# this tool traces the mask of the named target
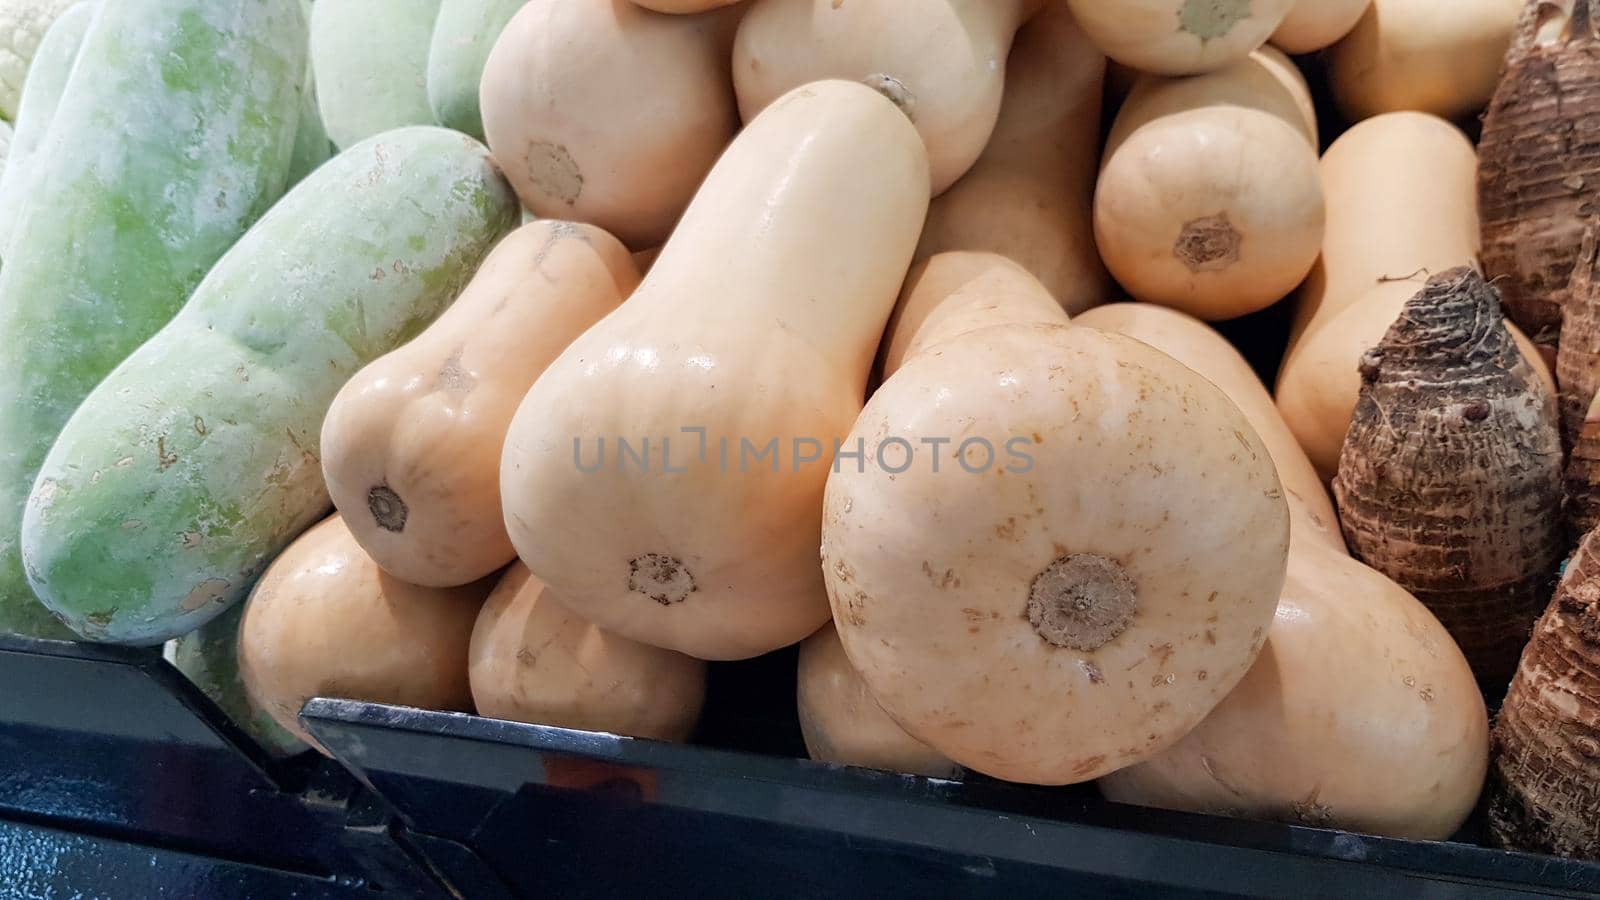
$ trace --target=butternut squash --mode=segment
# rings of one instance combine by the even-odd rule
[[[332,498],[359,544],[390,574],[419,586],[454,586],[487,577],[516,556],[506,532],[499,494],[499,459],[511,416],[536,378],[576,337],[623,301],[639,280],[628,252],[614,237],[592,226],[542,219],[519,229],[497,245],[457,301],[417,338],[363,368],[338,392],[321,427],[322,469]]]
[[[1077,312],[1104,301],[1110,285],[1095,247],[1092,229],[1092,195],[1099,154],[1099,128],[1105,59],[1087,40],[1064,4],[1052,3],[1019,32],[1007,65],[1005,89],[998,120],[988,144],[970,171],[932,202],[917,255],[920,260],[948,250],[989,250],[1006,255],[1032,272],[1068,312]]]
[[[1426,112],[1450,119],[1465,118],[1481,111],[1493,94],[1524,0],[1454,0],[1445,4],[1432,0],[1373,0],[1354,28],[1328,50],[1329,78],[1334,98],[1345,117],[1354,122],[1382,113],[1406,110]]]
[[[1259,438],[1218,389],[1150,347],[1119,336],[1058,324],[1058,308],[1037,322],[996,291],[987,327],[979,316],[902,316],[896,328],[939,329],[945,336],[921,344],[873,395],[847,442],[862,450],[857,462],[840,465],[828,479],[823,520],[823,565],[836,626],[848,657],[880,704],[907,732],[963,766],[1007,780],[1046,784],[1081,782],[1149,758],[1193,728],[1245,673],[1263,642],[1282,582],[1290,526],[1284,492]],[[925,277],[903,302],[909,308],[941,282]],[[965,308],[972,291],[948,295]]]
[[[1287,576],[1265,647],[1243,680],[1196,728],[1160,756],[1100,779],[1101,791],[1114,800],[1202,812],[1222,813],[1421,839],[1443,839],[1455,831],[1475,805],[1487,763],[1487,716],[1466,660],[1435,617],[1393,581],[1347,556],[1326,490],[1247,363],[1222,337],[1192,318],[1148,304],[1115,304],[1091,310],[1077,324],[1119,332],[1165,351],[1224,390],[1260,434],[1285,486],[1292,522]]]
[[[910,736],[882,710],[850,663],[831,622],[800,644],[797,680],[797,706],[800,725],[809,757],[818,761],[902,772],[940,778],[959,777],[960,767],[925,744]]]
[[[1304,85],[1282,58],[1258,52],[1219,71],[1187,78],[1141,77],[1124,103],[1110,133],[1094,198],[1095,241],[1111,274],[1135,298],[1178,308],[1208,320],[1230,319],[1266,307],[1294,289],[1314,265],[1323,236],[1324,200],[1318,173],[1314,123],[1307,118]]]
[[[1288,13],[1296,0],[1254,0],[1250,2],[1207,0],[1068,0],[1070,7],[1091,38],[1109,57],[1141,71],[1166,75],[1196,74],[1218,70],[1239,61],[1266,42]]]
[[[916,131],[891,102],[857,82],[825,81],[799,87],[752,120],[712,171],[632,299],[576,340],[535,383],[513,419],[502,460],[501,481],[508,530],[519,555],[560,601],[609,632],[707,659],[747,658],[797,641],[824,624],[829,613],[816,560],[822,490],[835,446],[858,414],[878,342],[915,247],[928,202],[926,154]],[[836,215],[841,197],[872,197],[844,218]]]
[[[933,196],[944,192],[975,163],[992,134],[1001,105],[1006,62],[1016,30],[1039,6],[1038,0],[898,0],[894,2],[834,2],[830,0],[753,0],[738,30],[733,49],[733,77],[741,115],[747,121],[788,90],[819,78],[862,80],[895,101],[916,126],[928,148]]]
[[[611,232],[635,251],[660,244],[737,128],[738,120],[728,74],[728,49],[738,10],[691,16],[663,16],[624,0],[592,0],[576,3],[559,0],[529,0],[505,27],[486,60],[480,91],[481,114],[488,145],[526,207],[538,216],[587,222]]]
[[[1353,29],[1369,7],[1371,0],[1296,0],[1288,13],[1271,36],[1271,43],[1283,52],[1298,55],[1311,53],[1325,48],[1337,42]]]
[[[916,264],[908,275],[890,321],[882,347],[884,373],[893,373],[909,358],[931,345],[983,327],[1004,323],[1067,324],[1069,319],[1035,277],[1009,258],[990,252],[946,251]]]
[[[468,646],[474,622],[492,581],[441,590],[409,585],[382,571],[363,551],[337,513],[305,532],[270,565],[251,593],[240,623],[238,665],[250,704],[266,711],[279,726],[316,747],[297,717],[303,704],[316,695],[446,710],[472,711],[467,672]]]
[[[491,592],[475,624],[470,645],[469,678],[478,714],[509,720],[670,741],[686,741],[694,727],[705,699],[706,663],[675,652],[638,643],[608,633],[576,615],[552,598],[545,586],[520,563],[515,563]]]
[[[1377,343],[1430,274],[1475,263],[1480,240],[1476,207],[1476,156],[1471,142],[1455,127],[1435,116],[1410,111],[1375,116],[1352,127],[1329,147],[1321,162],[1321,177],[1328,208],[1320,258],[1297,296],[1294,325],[1275,391],[1279,412],[1325,481],[1332,478],[1360,387],[1357,365],[1362,354]],[[1553,385],[1548,366],[1514,328],[1513,334],[1542,380]]]

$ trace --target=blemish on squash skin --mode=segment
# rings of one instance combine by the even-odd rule
[[[862,79],[862,83],[883,95],[896,105],[913,124],[917,122],[917,98],[902,81],[886,73],[873,73]]]
[[[1178,24],[1180,30],[1198,37],[1202,42],[1226,36],[1238,22],[1251,17],[1251,0],[1187,0],[1178,11]]]
[[[165,436],[158,437],[158,470],[163,472],[178,462],[178,456],[174,453],[170,453],[166,450],[165,443]]]
[[[664,554],[648,553],[630,560],[628,584],[630,591],[639,593],[664,606],[669,606],[682,602],[698,589],[692,574],[681,560]]]
[[[1185,223],[1173,247],[1173,255],[1193,273],[1223,271],[1240,259],[1241,235],[1231,224],[1225,211],[1213,215],[1197,218]]]
[[[1102,753],[1085,759],[1076,764],[1073,769],[1073,774],[1077,776],[1082,776],[1094,771],[1104,763],[1106,758]]]
[[[569,206],[575,205],[582,193],[584,178],[575,160],[564,145],[542,140],[532,142],[529,146],[526,157],[528,175],[536,189],[555,198]]]
[[[408,507],[399,495],[385,483],[370,487],[367,497],[368,509],[377,525],[383,530],[398,534],[404,531],[408,517]]]
[[[212,578],[204,581],[197,585],[188,593],[180,604],[180,608],[185,612],[193,612],[221,598],[229,588],[229,582],[223,579]]]

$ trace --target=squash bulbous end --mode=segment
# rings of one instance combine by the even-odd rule
[[[629,590],[641,594],[664,606],[670,606],[683,601],[698,589],[694,577],[681,560],[664,554],[648,553],[629,561]]]
[[[1114,639],[1124,631],[1138,609],[1135,582],[1117,561],[1093,554],[1071,554],[1058,557],[1036,575],[1030,587],[1027,611],[1029,622],[1042,639],[1056,646],[1083,651],[1095,650]]]

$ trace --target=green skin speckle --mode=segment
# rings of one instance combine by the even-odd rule
[[[1251,0],[1186,0],[1178,13],[1180,29],[1205,41],[1225,37],[1238,22],[1249,18],[1251,14]]]
[[[239,601],[272,557],[330,506],[319,465],[321,423],[336,392],[359,368],[415,336],[449,304],[497,240],[515,225],[518,204],[482,145],[454,131],[420,126],[395,130],[359,144],[317,169],[262,218],[214,268],[179,315],[98,386],[69,421],[46,460],[24,514],[22,544],[28,576],[40,599],[83,636],[112,643],[154,644],[192,630]]]
[[[526,0],[443,0],[434,28],[428,57],[427,84],[429,104],[438,123],[483,139],[479,92],[482,73],[495,40]]]
[[[299,5],[270,0],[121,0],[103,5],[88,24],[79,54],[17,199],[0,279],[0,337],[9,345],[0,378],[0,555],[0,631],[32,632],[42,620],[20,565],[18,530],[25,498],[40,463],[70,414],[97,383],[170,319],[216,261],[281,194],[286,184],[306,57],[306,24]]]
[[[210,698],[231,720],[275,757],[286,757],[308,749],[307,745],[276,723],[267,712],[250,701],[239,673],[238,641],[241,619],[247,604],[239,603],[195,631],[176,639],[174,665]]]

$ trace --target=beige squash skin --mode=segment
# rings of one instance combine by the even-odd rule
[[[1249,3],[1222,3],[1191,0],[1068,0],[1069,5],[1089,36],[1109,57],[1140,71],[1166,75],[1186,75],[1214,71],[1238,61],[1265,43],[1294,5],[1295,0],[1253,0]]]
[[[506,431],[520,401],[539,374],[583,331],[619,306],[640,279],[627,250],[615,238],[592,226],[540,219],[513,232],[494,249],[457,301],[419,337],[361,370],[336,396],[322,427],[323,469],[331,496],[358,542],[387,572],[414,584],[433,586],[461,585],[493,574],[516,556],[504,526],[499,493],[499,461]]]
[[[825,78],[863,80],[893,97],[905,110],[926,143],[930,162],[931,193],[938,196],[973,166],[989,139],[1001,106],[1007,59],[1016,30],[1039,5],[1040,0],[904,0],[842,3],[831,0],[751,0],[733,45],[733,78],[741,115],[747,122],[780,95],[804,83]]]
[[[739,125],[728,72],[728,46],[740,10],[735,8],[693,16],[668,16],[650,12],[626,0],[528,0],[502,32],[486,62],[479,96],[487,142],[525,207],[538,216],[591,223],[610,232],[636,251],[660,244]]]
[[[706,663],[668,650],[637,643],[608,633],[579,617],[549,596],[546,587],[518,562],[496,584],[477,619],[470,643],[469,678],[478,714],[508,720],[671,741],[685,741],[692,732],[704,702]]]
[[[707,659],[745,658],[796,642],[827,621],[828,609],[816,558],[827,458],[858,415],[878,342],[911,258],[926,209],[926,155],[916,131],[892,103],[858,83],[826,80],[797,89],[752,121],[717,165],[632,299],[577,340],[535,383],[512,422],[500,474],[508,529],[520,556],[560,599],[586,618],[617,634]],[[616,437],[652,440],[650,472],[631,461],[618,472]],[[574,459],[574,438],[580,438],[584,466],[594,465],[597,438],[605,436],[613,451],[600,471],[581,472]],[[780,471],[770,472],[770,458],[738,465],[742,439],[756,452],[777,439]],[[794,441],[808,437],[821,446],[819,461],[795,466]],[[838,216],[839,197],[873,197],[848,217]],[[720,471],[720,438],[731,447],[727,471]],[[698,457],[699,437],[682,429],[704,427],[706,454]],[[675,470],[663,472],[662,439]]]
[[[1524,0],[1374,0],[1352,30],[1328,50],[1329,76],[1335,100],[1346,118],[1353,121],[1388,112],[1411,109],[1453,119],[1479,113],[1492,97]]]
[[[1252,59],[1276,78],[1282,88],[1288,91],[1300,116],[1310,143],[1314,147],[1320,147],[1319,125],[1315,103],[1309,85],[1298,67],[1282,50],[1269,44],[1261,47],[1251,55]],[[1274,93],[1257,93],[1256,98],[1273,97],[1273,103],[1280,102]],[[1256,77],[1251,69],[1245,69],[1252,81]]]
[[[958,777],[961,768],[933,749],[910,736],[882,710],[848,660],[835,628],[830,622],[801,644],[797,680],[797,701],[799,720],[809,756],[812,760],[944,778]]]
[[[680,15],[700,13],[732,5],[741,0],[632,0],[636,5],[655,12]]]
[[[824,509],[823,564],[836,625],[847,655],[883,708],[908,732],[965,767],[1008,780],[1045,784],[1085,781],[1156,754],[1199,722],[1245,672],[1264,638],[1281,585],[1289,532],[1288,509],[1263,445],[1220,391],[1178,364],[1134,341],[1054,323],[1026,323],[1026,313],[997,293],[993,316],[1004,324],[972,329],[972,316],[923,315],[920,326],[945,332],[905,361],[873,396],[850,436],[866,443],[866,464],[846,463],[829,478]],[[1048,642],[1028,618],[1035,577],[1063,559],[1101,557],[1132,580],[1137,610],[1118,635],[1079,633],[1077,649]],[[954,444],[940,447],[938,473],[924,444],[907,470],[890,476],[874,459],[880,439],[991,435],[998,464],[977,475],[962,468]],[[1034,465],[1009,472],[1005,442],[1016,436]],[[967,465],[982,469],[982,451],[970,448]],[[1126,598],[1093,605],[1102,613]],[[896,331],[917,321],[902,315]]]
[[[1379,285],[1416,276],[1414,291],[1420,289],[1427,274],[1472,262],[1480,243],[1476,204],[1476,154],[1470,141],[1458,128],[1435,116],[1409,111],[1378,116],[1354,125],[1326,150],[1319,166],[1327,207],[1321,259],[1297,298],[1294,336],[1327,320]]]
[[[250,700],[297,737],[316,746],[297,718],[305,702],[315,696],[371,701],[439,710],[472,711],[467,671],[468,646],[475,618],[493,583],[490,579],[455,588],[426,588],[408,584],[382,571],[360,547],[337,513],[304,533],[270,565],[251,593],[241,621],[238,653],[240,674]]]
[[[1134,337],[1172,356],[1220,388],[1246,417],[1266,447],[1288,498],[1294,534],[1297,538],[1314,538],[1342,554],[1346,551],[1335,508],[1323,482],[1276,411],[1272,399],[1252,369],[1225,340],[1210,327],[1185,314],[1150,304],[1118,303],[1106,305],[1103,310],[1075,318],[1074,323]]]
[[[990,252],[946,251],[914,265],[908,275],[888,327],[883,345],[883,371],[893,374],[905,360],[932,345],[984,327],[1001,324],[1068,324],[1069,318],[1035,276],[1009,258]]]
[[[1289,12],[1271,36],[1271,43],[1285,53],[1300,55],[1311,53],[1334,44],[1352,30],[1370,5],[1371,0],[1296,0]]]
[[[632,254],[632,260],[635,267],[641,276],[649,271],[662,248],[658,246],[645,250],[637,251]]]
[[[1316,158],[1314,124],[1307,120],[1297,75],[1284,69],[1279,57],[1258,53],[1220,71],[1190,78],[1141,77],[1122,107],[1110,134],[1095,193],[1094,222],[1095,242],[1111,274],[1135,298],[1177,308],[1208,320],[1229,319],[1264,308],[1295,289],[1312,267],[1323,239],[1324,199]]]
[[[1428,274],[1475,263],[1480,241],[1476,203],[1476,153],[1462,131],[1436,116],[1412,111],[1379,115],[1355,125],[1331,145],[1321,160],[1321,176],[1328,207],[1320,258],[1296,298],[1295,322],[1275,391],[1278,410],[1325,481],[1332,477],[1359,391],[1357,364],[1362,353],[1377,343],[1409,297],[1421,289]],[[1512,330],[1540,377],[1550,383],[1549,368],[1519,331]]]
[[[1077,27],[1064,3],[1052,3],[1019,31],[1007,65],[1004,96],[993,134],[979,159],[959,181],[933,201],[918,250],[919,260],[947,250],[985,250],[1005,254],[1033,273],[1068,312],[1077,312],[1104,301],[1110,287],[1093,239],[1092,197],[1099,156],[1099,127],[1105,60]]]
[[[1114,304],[1085,313],[1076,323],[1129,335],[1166,352],[1225,390],[1260,433],[1283,479],[1293,517],[1288,573],[1266,645],[1247,675],[1204,721],[1163,755],[1100,779],[1103,793],[1118,801],[1269,819],[1421,839],[1442,839],[1457,830],[1475,804],[1487,765],[1487,721],[1482,699],[1467,663],[1437,619],[1396,583],[1348,556],[1339,537],[1328,495],[1247,364],[1220,336],[1192,318],[1147,304]]]

